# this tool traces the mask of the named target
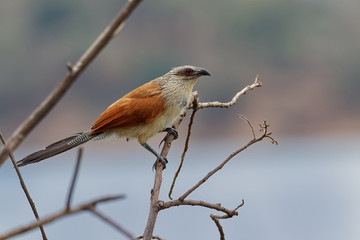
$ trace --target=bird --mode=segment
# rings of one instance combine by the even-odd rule
[[[100,140],[112,136],[119,138],[133,139],[137,139],[140,145],[157,157],[154,166],[160,161],[165,169],[167,160],[157,152],[147,143],[148,139],[161,132],[173,133],[175,139],[179,135],[174,128],[170,127],[176,119],[180,116],[190,103],[192,96],[193,87],[198,79],[202,76],[210,76],[210,74],[206,69],[189,65],[184,66],[174,67],[167,73],[162,76],[148,82],[128,93],[121,98],[110,105],[97,119],[89,130],[75,134],[52,144],[39,151],[32,153],[16,163],[19,167],[38,162],[69,150],[89,141],[90,140]]]

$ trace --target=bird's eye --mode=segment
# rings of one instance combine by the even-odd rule
[[[194,71],[190,68],[186,68],[185,71],[186,74],[189,75]]]

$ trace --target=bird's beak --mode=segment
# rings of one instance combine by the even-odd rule
[[[200,75],[205,75],[210,76],[210,74],[206,69],[200,68],[200,69],[197,73],[197,75],[202,76]]]

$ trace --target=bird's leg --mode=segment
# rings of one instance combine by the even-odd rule
[[[171,127],[168,127],[161,131],[162,132],[167,132],[167,134],[159,144],[159,148],[164,141],[165,143],[165,139],[171,134],[173,134],[174,138],[175,141],[178,137],[178,133],[176,129]]]
[[[157,159],[154,164],[153,167],[154,169],[155,167],[159,160],[163,165],[163,169],[167,168],[166,167],[167,162],[168,163],[167,159],[163,157],[158,153],[151,147],[146,143],[141,144],[142,146],[153,154],[157,157]]]

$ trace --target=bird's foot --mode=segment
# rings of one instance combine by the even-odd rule
[[[169,127],[168,127],[163,130],[161,131],[163,132],[167,132],[166,136],[165,136],[161,142],[160,142],[159,147],[159,149],[161,145],[169,136],[171,133],[174,137],[173,141],[174,139],[175,141],[178,137],[178,132],[175,128]]]
[[[157,159],[153,165],[153,170],[156,169],[156,164],[157,166],[158,162],[161,162],[163,166],[163,171],[166,167],[167,162],[168,164],[168,160],[164,157],[160,156],[160,158],[157,158]]]

